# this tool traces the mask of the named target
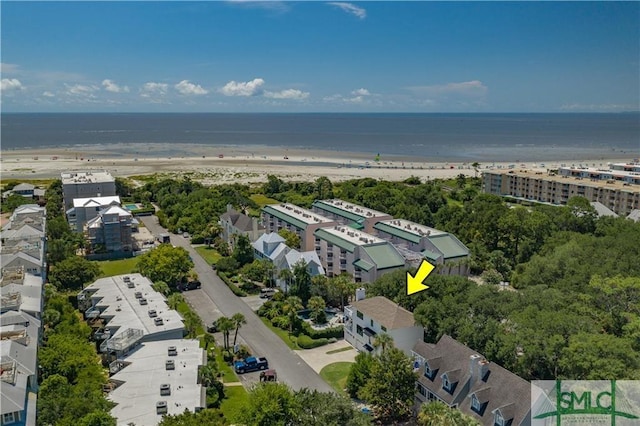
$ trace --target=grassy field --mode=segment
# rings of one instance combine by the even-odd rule
[[[279,201],[268,197],[262,194],[252,194],[250,197],[251,200],[255,202],[260,206],[258,207],[262,207],[265,205],[271,204],[275,204],[279,203]]]
[[[102,271],[99,277],[108,277],[117,275],[133,273],[137,263],[138,259],[134,257],[132,258],[118,260],[100,261],[96,261]]]
[[[325,366],[320,372],[320,376],[334,389],[341,394],[346,395],[345,391],[348,374],[353,363],[349,362],[337,362]]]
[[[240,415],[248,399],[248,394],[243,386],[225,386],[225,398],[222,400],[220,408],[228,420],[232,423],[238,422],[240,419]]]
[[[289,338],[289,333],[286,331],[272,325],[270,321],[266,318],[260,317],[263,323],[277,335],[278,335],[289,348],[293,350],[297,350],[301,349],[297,344]]]
[[[194,248],[203,258],[207,263],[211,265],[217,263],[221,256],[213,247],[199,246]]]

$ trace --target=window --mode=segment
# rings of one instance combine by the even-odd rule
[[[499,410],[497,410],[496,412],[495,410],[494,421],[494,425],[497,426],[504,426],[505,423],[503,418]]]
[[[446,391],[450,392],[451,384],[448,379],[447,375],[445,373],[442,378],[443,387]]]
[[[363,319],[363,313],[359,311],[356,311],[356,314],[359,319]]]
[[[9,412],[11,413],[5,413],[3,416],[3,424],[15,423],[16,419],[13,412]]]
[[[359,325],[357,325],[356,331],[358,335],[363,336],[363,330],[361,326]]]
[[[418,393],[424,397],[426,397],[427,393],[426,389],[420,383],[416,383],[416,385]]]
[[[370,319],[370,327],[373,327],[374,325],[373,319]]]
[[[479,412],[481,409],[481,404],[476,395],[474,394],[473,393],[471,400],[471,407],[473,411]]]
[[[386,333],[387,329],[385,326],[381,325],[381,329],[384,333],[385,331]]]

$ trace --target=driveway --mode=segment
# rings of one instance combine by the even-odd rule
[[[312,349],[297,351],[298,355],[315,371],[318,373],[327,365],[337,362],[355,362],[355,359],[357,352],[351,345],[344,340],[338,340],[340,341]],[[330,354],[326,353],[344,348],[349,348],[346,350]]]
[[[242,339],[252,350],[255,355],[267,357],[270,367],[277,370],[279,380],[286,383],[295,390],[306,388],[313,389],[324,392],[333,392],[332,388],[294,351],[290,349],[282,340],[267,328],[247,304],[235,295],[231,291],[206,262],[190,245],[189,241],[181,236],[171,234],[170,238],[173,245],[185,248],[193,259],[194,267],[202,284],[200,301],[194,304],[194,309],[204,321],[211,321],[219,314],[229,317],[240,311],[245,317],[247,322],[240,330],[239,335]],[[140,218],[153,234],[156,235],[167,230],[159,226],[156,216],[148,216]],[[209,305],[202,301],[205,294],[213,302]],[[192,297],[197,297],[196,292],[187,292],[190,302]],[[258,373],[249,373],[252,375],[242,375],[250,379]]]

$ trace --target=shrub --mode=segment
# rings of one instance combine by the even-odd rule
[[[286,316],[279,316],[272,319],[271,320],[272,325],[273,325],[284,330],[288,330],[289,326],[289,318]]]
[[[191,237],[191,244],[203,244],[204,242],[204,238],[202,235],[198,234],[197,234]]]
[[[313,339],[305,334],[302,334],[297,337],[297,343],[301,348],[306,349],[312,349],[321,346],[328,344],[328,339],[324,338],[317,339]]]
[[[303,332],[309,336],[313,339],[326,338],[342,338],[344,335],[344,331],[343,326],[339,326],[317,330],[312,328],[311,325],[304,321],[302,325]]]
[[[243,297],[247,296],[247,293],[242,290],[235,285],[227,276],[226,274],[222,272],[218,272],[218,276],[222,279],[236,296]]]
[[[233,272],[237,271],[239,267],[239,263],[235,259],[231,257],[221,257],[216,264],[216,267],[219,272]]]

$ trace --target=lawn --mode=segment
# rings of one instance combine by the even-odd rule
[[[194,248],[203,258],[207,263],[211,265],[217,263],[221,256],[213,247],[199,246]]]
[[[217,346],[216,351],[216,360],[218,364],[222,376],[221,378],[224,383],[229,383],[238,382],[239,380],[237,376],[232,367],[225,362],[222,353],[222,348]]]
[[[353,363],[349,362],[337,362],[325,366],[320,372],[320,376],[334,389],[341,394],[346,395],[345,391],[348,374]]]
[[[100,261],[96,261],[101,270],[100,277],[107,277],[125,274],[133,273],[137,263],[138,259],[134,257],[130,258],[117,260]]]
[[[248,394],[243,386],[225,386],[224,390],[225,392],[225,398],[222,400],[220,408],[227,419],[232,423],[238,422],[240,420],[240,416],[248,399]]]
[[[259,207],[263,207],[265,205],[272,204],[276,204],[280,203],[279,201],[268,197],[262,194],[252,194],[249,198],[253,201],[259,205]]]
[[[269,319],[262,317],[260,318],[264,324],[283,340],[288,347],[293,350],[297,350],[302,349],[295,342],[290,339],[288,332],[272,325]]]

